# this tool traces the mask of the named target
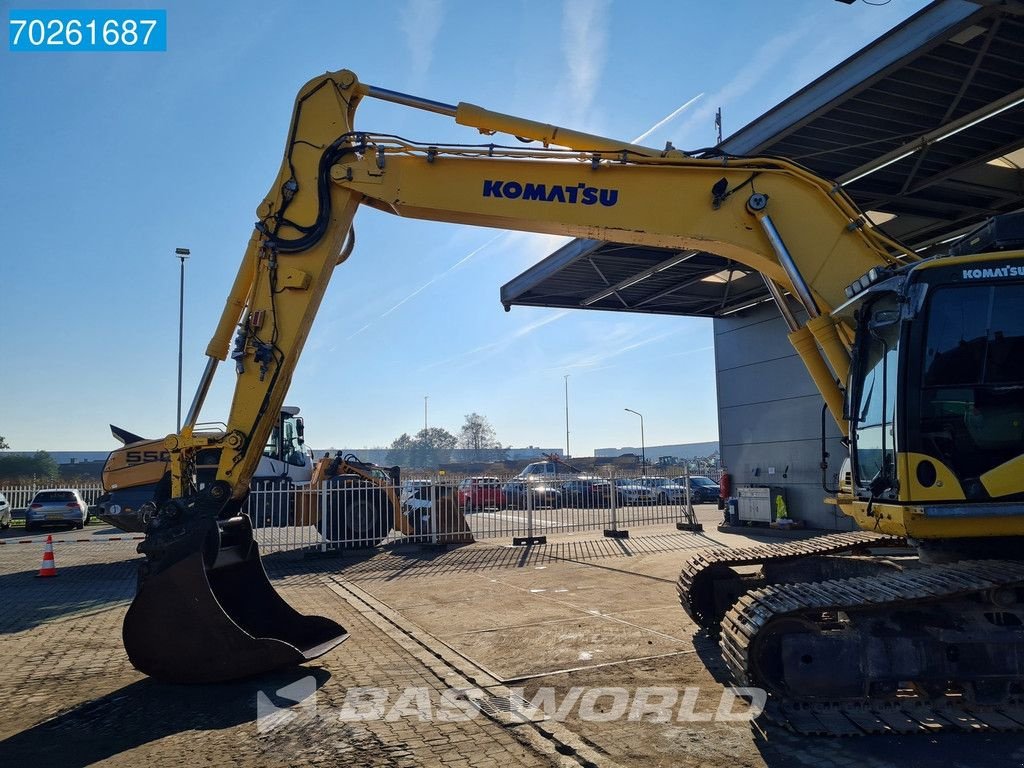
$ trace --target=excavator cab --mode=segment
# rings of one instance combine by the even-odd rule
[[[1019,315],[1024,299],[1024,273],[999,253],[957,256],[927,261],[890,273],[883,271],[861,278],[843,312],[857,316],[856,349],[848,390],[848,408],[851,426],[852,496],[863,503],[902,505],[929,503],[953,505],[1002,503],[1022,496],[1020,469],[1024,416],[1020,393],[1024,382],[1024,326]],[[955,518],[932,511],[922,516]],[[878,523],[884,531],[888,517]]]
[[[341,625],[327,617],[303,615],[294,609],[274,590],[263,567],[249,517],[242,513],[222,519],[218,513],[229,493],[224,484],[218,483],[190,498],[167,500],[151,515],[146,538],[138,548],[147,558],[140,567],[138,590],[123,622],[123,643],[132,664],[143,673],[166,682],[200,684],[245,678],[315,659],[342,643],[349,635]]]

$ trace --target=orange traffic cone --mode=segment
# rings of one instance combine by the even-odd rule
[[[48,535],[45,545],[42,563],[37,577],[54,577],[58,575],[56,570],[53,549],[52,535]]]

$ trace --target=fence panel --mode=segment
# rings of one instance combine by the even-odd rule
[[[258,541],[264,550],[343,547],[369,547],[400,540],[428,543],[440,543],[492,539],[510,539],[599,530],[618,530],[685,520],[685,498],[681,484],[668,477],[564,477],[553,481],[509,477],[454,477],[446,475],[408,479],[398,486],[328,486],[315,490],[274,481],[255,483],[242,510],[251,517]],[[58,480],[0,488],[14,509],[26,508],[37,491],[60,484]],[[99,483],[76,486],[90,506],[103,492]],[[701,475],[717,482],[721,471],[707,468]],[[693,503],[712,500],[695,493]]]
[[[401,540],[425,543],[463,542],[473,540],[530,538],[555,534],[602,530],[621,531],[629,528],[686,521],[687,496],[682,478],[655,477],[581,478],[546,481],[518,478],[464,478],[440,477],[410,479],[398,486],[343,482],[313,490],[262,483],[250,493],[245,509],[253,521],[258,540],[265,549],[368,547]],[[707,486],[702,491],[691,483],[691,499],[696,504],[717,499],[717,490]]]

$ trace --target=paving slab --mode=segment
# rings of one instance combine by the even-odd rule
[[[465,632],[499,630],[520,626],[529,626],[544,622],[564,620],[566,614],[565,607],[545,601],[536,600],[529,594],[509,594],[508,590],[481,591],[481,599],[489,599],[496,608],[481,615],[478,605],[471,601],[463,601],[459,603],[443,603],[402,608],[398,608],[404,616],[418,625],[440,636],[445,637]],[[374,593],[383,600],[382,595]]]
[[[770,724],[715,719],[724,695],[737,712],[743,708],[727,691],[730,683],[715,642],[699,631],[678,604],[673,584],[684,559],[702,547],[767,545],[784,539],[756,534],[721,533],[679,534],[667,529],[621,541],[569,541],[556,537],[516,559],[485,554],[486,543],[475,545],[477,552],[460,554],[475,564],[469,573],[485,584],[486,602],[459,601],[457,619],[440,608],[398,610],[401,620],[459,652],[471,667],[475,662],[503,679],[528,701],[551,701],[560,706],[581,692],[619,690],[630,697],[624,716],[609,721],[585,716],[579,699],[556,720],[609,762],[646,767],[807,766],[875,768],[921,768],[938,764],[953,768],[1024,764],[1024,744],[1016,734],[975,735],[946,733],[920,738],[897,735],[851,739],[835,739],[797,736]],[[412,584],[404,583],[404,600],[414,601],[410,592],[441,592],[458,569],[450,561],[434,575],[425,561]],[[673,689],[678,696],[667,718],[630,709],[643,690]],[[340,574],[386,602],[396,585],[364,568],[351,572],[341,567]],[[533,624],[515,622],[523,605],[544,605],[554,616],[563,611],[566,617]],[[589,714],[608,714],[611,697],[604,696]],[[507,590],[495,605],[495,584]],[[801,538],[814,533],[798,532],[789,538]]]
[[[5,601],[0,617],[0,655],[6,660],[0,682],[0,766],[43,763],[50,768],[67,766],[212,765],[251,766],[340,765],[404,768],[460,765],[543,766],[560,764],[555,748],[539,749],[523,743],[514,731],[482,716],[450,722],[439,716],[449,684],[329,589],[319,573],[284,572],[275,581],[282,595],[300,611],[334,617],[351,632],[351,638],[318,662],[249,681],[213,686],[175,686],[152,681],[131,668],[121,645],[120,626],[134,590],[138,558],[131,544],[55,546],[58,577],[36,580],[39,552],[33,547],[0,547],[0,584]],[[378,688],[386,697],[382,716],[362,722],[339,719],[357,686]],[[272,727],[260,725],[260,696],[280,706],[295,704],[283,691],[296,684],[309,692],[313,705],[284,710],[286,716]]]
[[[696,623],[682,610],[677,610],[678,601],[667,610],[662,606],[651,607],[621,612],[613,612],[605,614],[608,618],[642,626],[652,631],[662,633],[692,643],[694,636],[698,629]]]
[[[276,587],[298,610],[334,617],[352,633],[348,642],[313,663],[257,680],[220,686],[170,687],[145,678],[127,663],[120,641],[120,624],[135,587],[135,542],[55,544],[58,578],[36,579],[42,543],[0,545],[0,653],[6,662],[0,680],[0,766],[45,763],[49,768],[80,765],[389,766],[677,766],[839,766],[914,768],[941,764],[949,768],[1024,764],[1024,743],[1017,734],[944,734],[838,739],[799,737],[773,727],[713,719],[728,682],[714,642],[696,630],[676,602],[673,583],[683,560],[701,547],[759,543],[756,537],[730,533],[688,534],[668,526],[634,530],[626,541],[553,535],[546,546],[519,549],[490,541],[446,552],[384,550],[330,558],[283,551],[263,558]],[[574,703],[560,715],[529,723],[503,723],[482,715],[456,722],[438,716],[442,693],[466,684],[482,686],[485,697],[510,688],[529,700]],[[305,705],[286,707],[284,721],[262,731],[256,714],[259,695],[281,706],[294,703],[280,692],[298,683],[313,685]],[[360,687],[380,688],[386,696],[386,715],[356,722],[339,717]],[[636,704],[642,690],[676,691],[668,718]],[[620,692],[629,699],[622,717],[611,718]],[[506,684],[503,688],[480,669],[488,665]],[[367,601],[344,596],[359,587]]]
[[[512,627],[496,631],[440,635],[441,639],[504,680],[512,680],[558,670],[624,661],[641,656],[659,655],[690,648],[688,642],[636,625],[601,616],[578,616],[569,619],[523,627]]]

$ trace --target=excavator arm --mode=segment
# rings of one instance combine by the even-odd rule
[[[416,218],[715,253],[761,272],[789,326],[790,336],[841,428],[846,432],[839,381],[845,381],[850,362],[851,328],[829,314],[843,299],[845,287],[873,268],[899,265],[917,258],[870,227],[841,188],[788,161],[772,158],[692,157],[675,150],[660,151],[487,111],[469,104],[447,105],[361,84],[353,73],[343,70],[312,79],[298,93],[280,171],[258,211],[258,220],[207,352],[208,362],[181,432],[166,439],[171,469],[171,496],[156,509],[140,550],[148,557],[140,573],[140,590],[125,620],[125,646],[138,669],[171,680],[206,681],[239,677],[312,658],[338,644],[346,635],[342,627],[322,617],[299,616],[274,591],[262,570],[251,529],[240,508],[334,268],[349,256],[354,242],[353,220],[359,205]],[[535,143],[520,147],[423,145],[355,130],[354,117],[360,99],[375,97],[447,115],[486,134],[504,133]],[[237,376],[234,396],[224,432],[197,430],[198,416],[218,363],[231,358]],[[199,489],[194,470],[198,454],[210,448],[220,454],[215,480]],[[808,318],[802,325],[783,294],[792,293]]]
[[[181,434],[167,439],[173,455],[184,456],[210,442],[192,431],[216,361],[233,357],[238,380],[220,462],[218,477],[230,485],[232,498],[242,499],[260,452],[281,402],[334,267],[349,254],[342,246],[353,234],[352,221],[359,204],[407,217],[715,253],[761,272],[778,299],[785,290],[796,297],[811,320],[804,328],[788,317],[797,347],[845,432],[837,380],[846,380],[850,329],[836,326],[827,314],[844,299],[844,288],[874,267],[895,266],[917,258],[870,227],[841,188],[788,161],[771,158],[692,158],[673,149],[665,152],[490,112],[469,104],[449,106],[360,84],[352,72],[338,71],[310,81],[298,94],[283,163],[270,193],[259,208],[257,224],[207,353],[211,361]],[[542,143],[534,148],[417,145],[392,137],[355,132],[353,122],[357,103],[368,95],[448,114],[484,133],[501,132]],[[184,495],[188,486],[187,459],[176,463],[174,495]],[[825,369],[816,347],[820,346],[832,370]]]
[[[167,444],[172,456],[172,496],[188,495],[190,455],[213,443],[222,449],[218,470],[219,494],[229,494],[236,508],[244,498],[264,445],[287,392],[297,362],[335,266],[351,252],[343,247],[346,237],[352,237],[352,221],[361,196],[331,191],[326,182],[332,160],[349,151],[344,139],[351,133],[353,116],[360,96],[345,86],[345,73],[334,73],[308,82],[297,95],[282,164],[270,193],[259,206],[257,222],[220,319],[206,352],[209,361],[180,435],[168,436]],[[197,419],[218,362],[230,356],[236,368],[236,388],[225,434],[212,437],[194,432]]]

